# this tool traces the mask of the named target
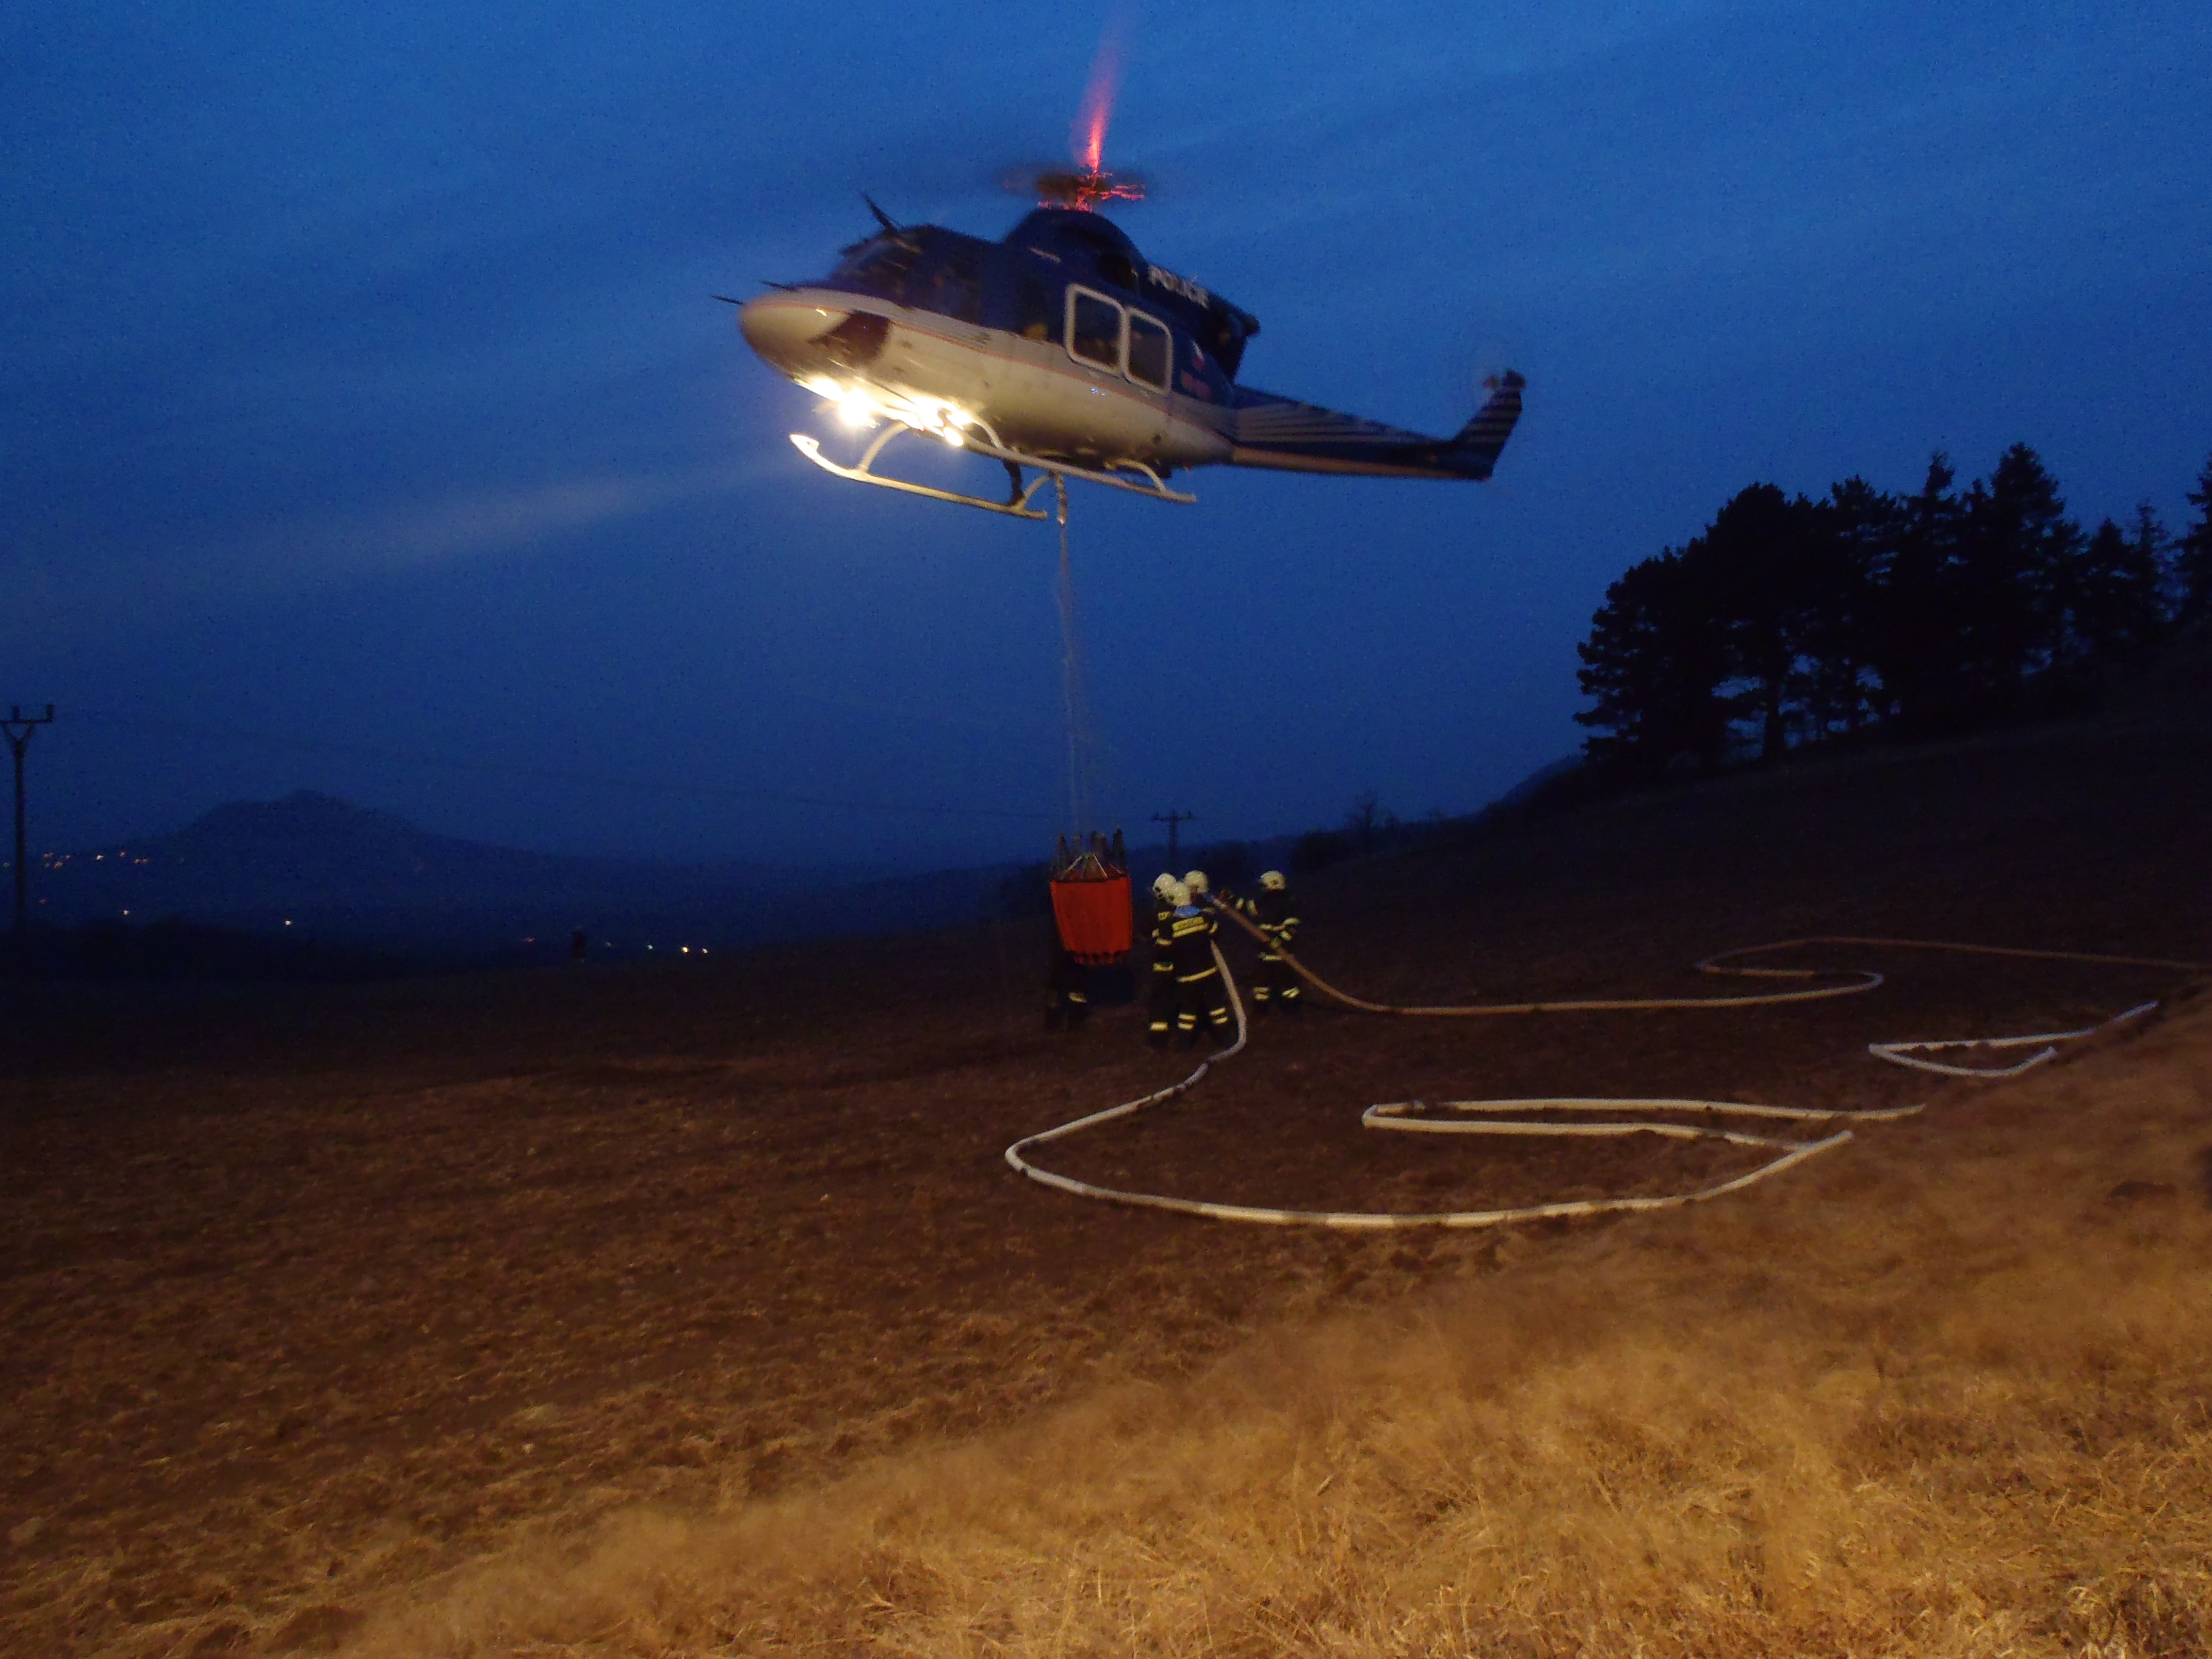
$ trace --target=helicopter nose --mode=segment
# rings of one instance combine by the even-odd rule
[[[788,372],[818,367],[823,354],[815,342],[844,319],[847,312],[793,295],[780,293],[763,295],[748,301],[738,309],[738,325],[749,346],[767,362]]]

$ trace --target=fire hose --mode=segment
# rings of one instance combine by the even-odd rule
[[[1164,1103],[1192,1090],[1215,1066],[1244,1049],[1249,1030],[1242,999],[1217,942],[1211,947],[1235,1018],[1237,1037],[1176,1084],[1016,1141],[1003,1154],[1011,1167],[1039,1183],[1085,1198],[1237,1222],[1367,1231],[1413,1227],[1478,1228],[1521,1222],[1680,1207],[1737,1192],[1854,1139],[1850,1124],[1893,1121],[1920,1113],[1922,1106],[1843,1110],[1687,1099],[1558,1097],[1371,1104],[1362,1115],[1363,1127],[1414,1133],[1609,1138],[1646,1133],[1677,1140],[1710,1139],[1774,1151],[1777,1156],[1748,1171],[1696,1189],[1674,1194],[1568,1200],[1480,1210],[1423,1212],[1310,1211],[1230,1204],[1103,1187],[1043,1169],[1024,1156],[1031,1150]],[[1799,1002],[1869,993],[1886,981],[1872,969],[1845,969],[1850,983],[1708,998],[1588,999],[1455,1006],[1395,1006],[1356,998],[1328,983],[1247,918],[1218,903],[1215,909],[1260,940],[1318,994],[1360,1012],[1412,1017],[1484,1017],[1565,1012],[1747,1007]],[[2147,1014],[2159,1006],[2152,1000],[2081,1030],[2022,1036],[1925,1039],[1870,1043],[1869,1052],[1892,1063],[1952,1076],[1990,1079],[2015,1076],[2056,1056],[2062,1042],[2082,1039]],[[1729,965],[1743,957],[1820,945],[1918,950],[2203,972],[2207,964],[2165,959],[1857,936],[1812,936],[1723,951],[1695,964],[1700,973],[1770,979],[1823,977],[1824,969]],[[2027,1060],[2000,1068],[1966,1066],[1921,1057],[1933,1052],[1975,1048],[2006,1049],[2038,1045]],[[1821,1125],[1833,1131],[1808,1141],[1726,1127],[1727,1119]],[[1637,1109],[1700,1118],[1704,1122],[1615,1117],[1599,1121],[1553,1121],[1558,1118]]]

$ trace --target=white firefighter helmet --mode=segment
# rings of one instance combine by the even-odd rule
[[[1192,903],[1192,895],[1186,884],[1178,881],[1173,883],[1169,890],[1168,896],[1174,905],[1179,908]]]
[[[1152,890],[1157,896],[1166,897],[1176,884],[1176,878],[1172,873],[1164,872],[1158,876],[1152,884]]]
[[[1210,890],[1210,884],[1204,871],[1194,869],[1185,874],[1183,883],[1194,897],[1205,896]]]
[[[1270,870],[1262,873],[1260,878],[1260,884],[1264,890],[1273,891],[1284,890],[1286,886],[1285,878],[1280,871]]]

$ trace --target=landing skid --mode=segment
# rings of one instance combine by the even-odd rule
[[[1009,498],[1001,502],[881,476],[872,468],[891,440],[915,428],[892,422],[869,444],[856,466],[847,468],[822,455],[819,441],[806,434],[792,434],[789,440],[811,461],[840,477],[933,499],[1033,520],[1048,518],[1047,511],[1031,503],[1048,478],[1075,477],[1158,500],[1184,504],[1194,503],[1195,495],[1172,490],[1153,468],[1139,461],[1120,462],[1114,471],[1084,467],[1066,461],[1050,460],[1000,445],[994,436],[963,435],[963,447],[1000,460],[1008,468],[1011,482]],[[1040,475],[1024,484],[1021,471],[1034,468]]]

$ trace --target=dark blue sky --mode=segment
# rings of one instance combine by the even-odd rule
[[[319,787],[457,835],[558,850],[928,863],[1035,854],[1062,798],[1052,532],[840,483],[807,466],[783,434],[821,424],[809,397],[757,363],[711,295],[817,273],[867,224],[861,188],[899,215],[997,236],[1024,210],[992,185],[1005,165],[1064,154],[1104,7],[150,6],[18,0],[0,24],[5,219],[0,699],[62,705],[34,756],[34,842],[78,846],[176,825],[220,800]],[[1261,317],[1246,380],[1413,428],[1455,428],[1489,368],[1527,373],[1529,411],[1489,487],[1200,471],[1187,509],[1078,489],[1073,536],[1108,817],[1194,809],[1205,836],[1262,835],[1333,820],[1364,790],[1404,815],[1468,810],[1577,743],[1573,648],[1608,581],[1758,478],[1813,493],[1853,471],[1902,489],[1940,446],[1971,476],[2026,439],[2090,520],[2149,499],[2173,522],[2212,443],[2212,27],[2203,3],[1324,5],[1154,2],[1133,9],[1108,160],[1151,173],[1157,199],[1121,216],[1145,251]],[[787,795],[966,808],[1006,817],[862,812],[777,801]]]

